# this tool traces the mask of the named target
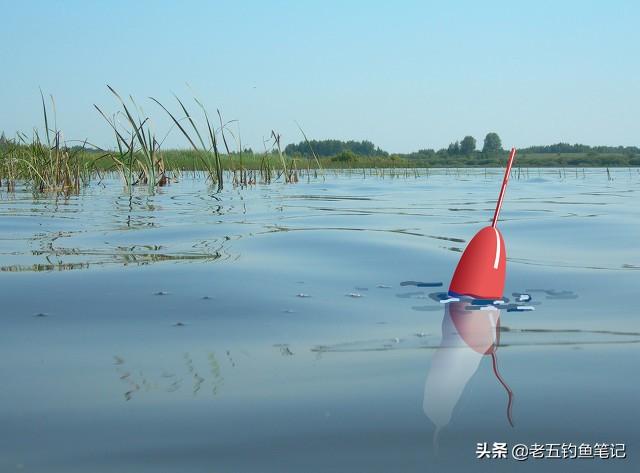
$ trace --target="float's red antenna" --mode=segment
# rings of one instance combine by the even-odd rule
[[[496,227],[504,196],[508,182],[512,166],[513,161],[516,153],[516,149],[512,148],[510,152],[508,162],[506,167],[501,189],[494,214],[491,227],[495,228]]]

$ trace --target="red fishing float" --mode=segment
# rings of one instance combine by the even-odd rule
[[[517,150],[512,147],[508,160],[499,196],[491,225],[481,229],[468,244],[455,270],[449,289],[449,295],[454,296],[469,296],[481,299],[499,299],[503,296],[506,268],[506,251],[503,237],[497,227],[497,223],[514,158]]]

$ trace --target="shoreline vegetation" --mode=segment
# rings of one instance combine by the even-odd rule
[[[235,120],[225,122],[219,109],[212,117],[198,99],[194,99],[197,116],[177,97],[175,111],[151,97],[160,113],[166,113],[172,123],[171,129],[161,137],[156,136],[149,117],[144,114],[133,98],[123,99],[115,90],[108,86],[118,105],[117,112],[109,114],[96,104],[95,108],[114,135],[113,149],[102,149],[87,141],[65,141],[55,119],[55,102],[51,96],[49,106],[41,92],[44,131],[34,130],[31,136],[19,132],[14,139],[0,133],[0,187],[13,192],[17,183],[29,184],[36,192],[77,192],[91,181],[107,173],[117,173],[130,193],[133,186],[145,185],[152,188],[167,185],[182,172],[203,172],[209,182],[221,191],[228,179],[232,185],[248,185],[276,181],[297,182],[302,175],[323,175],[325,169],[363,169],[486,168],[503,166],[508,155],[497,133],[487,133],[481,149],[477,149],[475,137],[467,136],[440,150],[424,149],[410,153],[388,153],[368,141],[310,140],[299,125],[302,141],[282,147],[280,135],[273,129],[261,153],[244,147]],[[546,167],[569,168],[604,167],[640,167],[640,147],[591,146],[579,144],[558,143],[553,145],[526,147],[518,150],[517,168]],[[162,144],[169,132],[176,132],[185,139],[185,149],[163,149]]]

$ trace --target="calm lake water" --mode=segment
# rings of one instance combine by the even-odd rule
[[[637,300],[640,292],[640,174],[637,169],[580,171],[534,170],[512,177],[499,223],[509,254],[505,298],[526,292],[535,311],[481,310],[439,303],[437,292],[445,292],[461,251],[478,229],[490,222],[503,171],[496,169],[379,177],[358,173],[327,176],[293,185],[275,184],[213,193],[203,180],[187,177],[153,194],[139,188],[130,199],[116,179],[93,184],[78,197],[35,197],[26,190],[0,195],[0,375],[0,472],[421,472],[434,471],[638,471],[640,325]],[[478,444],[626,443],[627,459],[530,459],[526,461],[475,458]],[[510,426],[507,387],[513,392]]]

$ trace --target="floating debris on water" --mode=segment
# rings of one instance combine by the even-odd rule
[[[181,327],[186,326],[186,324],[182,322],[176,322],[176,323],[172,325],[175,327]]]
[[[295,311],[291,309],[286,309],[281,312],[286,313],[290,314],[295,313]]]
[[[296,297],[303,298],[308,298],[312,297],[308,294],[304,293],[300,293],[296,295]]]
[[[423,338],[427,336],[428,335],[424,332],[419,332],[415,333],[415,336],[419,338]]]
[[[443,286],[443,282],[431,282],[409,281],[405,281],[400,283],[400,286],[406,286],[427,287],[439,287]]]
[[[516,292],[512,294],[516,301],[517,302],[528,302],[532,299],[531,295],[524,293],[518,293]]]
[[[169,295],[169,292],[165,291],[161,291],[163,290],[156,292],[153,294],[157,296],[162,296]]]
[[[536,307],[530,306],[519,305],[515,305],[513,306],[508,308],[507,310],[508,312],[521,311],[534,311]]]
[[[355,298],[359,298],[363,297],[362,294],[353,292],[346,294],[347,297]]]
[[[203,295],[202,300],[210,300],[214,299],[213,297],[209,296],[204,296]]]
[[[538,305],[541,303],[531,302],[532,298],[529,294],[521,293],[513,293],[513,297],[517,299],[513,302],[510,302],[509,298],[495,299],[477,299],[465,296],[458,297],[454,297],[444,292],[435,292],[429,294],[429,298],[442,304],[447,304],[453,302],[457,302],[461,300],[469,303],[465,310],[473,311],[474,310],[490,310],[494,308],[505,310],[509,312],[520,311],[530,311],[535,310],[534,305]],[[524,306],[517,302],[530,302],[530,305]],[[411,309],[419,310],[419,308],[413,308]]]
[[[382,289],[388,289],[392,287],[393,286],[383,284],[379,284],[375,287]]]
[[[34,317],[39,317],[41,318],[46,317],[47,317],[51,314],[44,312],[40,312],[35,314],[34,313]]]
[[[428,294],[428,297],[433,300],[439,302],[448,303],[446,302],[451,302],[452,296],[451,296],[446,292],[434,292]],[[470,301],[473,299],[469,298],[468,300]]]
[[[471,304],[475,306],[497,305],[504,305],[509,301],[508,297],[503,299],[498,300],[490,299],[469,299]]]

